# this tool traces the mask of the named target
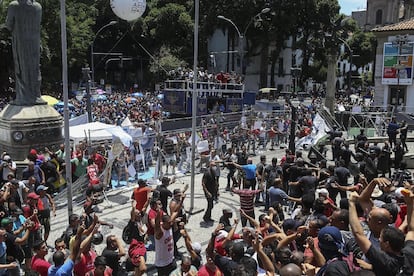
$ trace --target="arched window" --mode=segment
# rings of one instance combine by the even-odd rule
[[[377,9],[376,16],[375,24],[378,25],[382,24],[382,13],[383,13],[381,9],[379,9],[378,11]]]

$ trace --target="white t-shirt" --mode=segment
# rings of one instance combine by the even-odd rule
[[[168,230],[166,230],[161,227],[162,231],[163,231],[163,235],[161,239],[155,239],[155,253],[156,251],[155,260],[155,266],[158,267],[163,267],[168,265],[172,263],[174,259],[174,242],[172,232],[172,227]]]

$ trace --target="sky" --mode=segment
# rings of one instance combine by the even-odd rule
[[[341,8],[340,12],[346,15],[351,15],[352,11],[358,11],[356,10],[366,9],[366,4],[367,0],[338,0],[339,4]]]

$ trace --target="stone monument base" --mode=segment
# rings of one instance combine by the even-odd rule
[[[63,143],[62,129],[63,125],[63,120],[61,115],[52,107],[47,105],[19,106],[8,104],[0,113],[0,152],[6,151],[15,160],[25,160],[28,154],[31,149],[42,150],[46,147],[53,149],[57,148],[59,144]]]

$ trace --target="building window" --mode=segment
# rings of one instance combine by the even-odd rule
[[[382,23],[382,11],[380,8],[378,11],[377,9],[375,23],[377,25],[381,25]]]
[[[278,92],[284,91],[283,90],[283,84],[278,84],[277,87]]]
[[[284,62],[283,58],[279,58],[278,67],[278,77],[283,77],[284,75],[284,69],[283,62]]]

